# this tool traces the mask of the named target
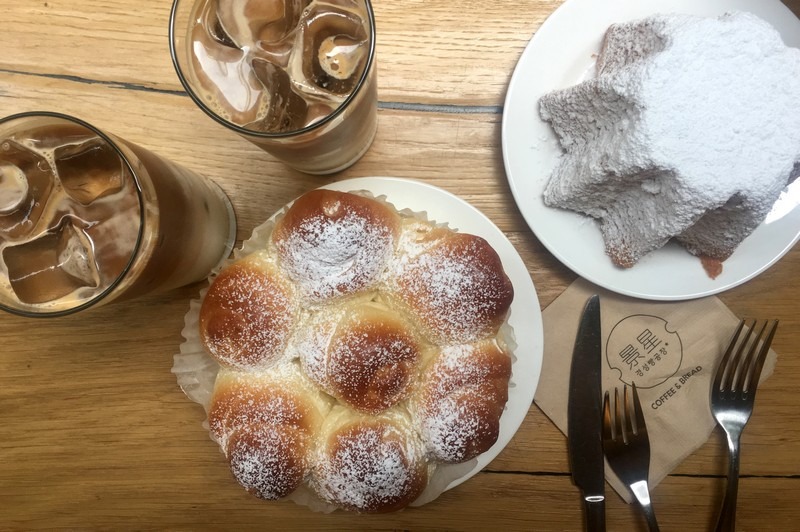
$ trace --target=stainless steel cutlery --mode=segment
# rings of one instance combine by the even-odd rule
[[[603,415],[603,446],[606,458],[611,468],[624,484],[627,485],[643,510],[650,531],[658,531],[659,529],[651,502],[648,482],[650,462],[650,445],[644,416],[635,384],[631,387],[625,386],[621,402],[618,389],[614,388],[613,397],[609,398],[609,392],[605,392]]]
[[[742,432],[751,415],[760,375],[778,324],[777,320],[765,321],[760,325],[757,320],[741,320],[719,365],[712,386],[710,397],[711,412],[726,434],[729,452],[728,485],[716,527],[716,531],[733,531],[735,527],[736,505],[738,489],[740,442]]]
[[[605,531],[605,482],[603,450],[601,436],[601,380],[602,346],[599,296],[595,295],[586,302],[577,333],[570,372],[569,389],[568,418],[567,425],[569,456],[573,482],[581,489],[585,513],[586,531]]]

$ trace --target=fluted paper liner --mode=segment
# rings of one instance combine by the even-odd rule
[[[689,455],[706,442],[716,424],[710,409],[710,392],[717,366],[740,320],[716,297],[677,302],[659,302],[636,299],[612,293],[579,278],[544,311],[544,355],[542,373],[548,377],[540,381],[533,401],[566,434],[571,359],[580,316],[587,300],[593,294],[600,294],[602,339],[602,389],[606,391],[635,382],[643,408],[651,449],[649,484],[652,489]],[[631,493],[606,464],[606,480],[627,503],[633,502]],[[762,368],[761,383],[773,372],[777,356],[771,349]]]
[[[250,238],[244,241],[241,248],[234,250],[233,258],[226,261],[209,276],[208,283],[200,292],[198,298],[191,301],[184,319],[184,326],[182,333],[184,340],[180,346],[180,352],[174,356],[172,371],[176,376],[178,384],[188,398],[202,406],[207,415],[209,410],[217,373],[220,367],[219,363],[206,352],[199,335],[199,312],[202,301],[211,283],[220,271],[234,262],[266,247],[276,222],[292,204],[288,204],[264,223],[254,228]],[[438,464],[433,467],[428,486],[423,492],[410,506],[420,506],[436,499],[455,480],[466,474],[476,466],[477,458],[460,464]],[[322,500],[305,483],[285,498],[314,511],[329,513],[339,508]],[[513,330],[506,319],[497,337],[507,345],[513,363],[515,359],[514,352],[517,346],[514,337]],[[403,217],[414,217],[423,221],[428,221],[437,226],[446,227],[448,223],[439,223],[428,220],[426,213],[404,209],[398,211]],[[377,197],[366,191],[351,191],[390,204],[383,195]],[[209,429],[207,418],[202,424],[205,429]],[[514,387],[512,375],[509,387]],[[217,441],[208,433],[212,440]]]

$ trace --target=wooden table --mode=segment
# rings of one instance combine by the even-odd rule
[[[290,503],[266,503],[249,496],[233,481],[223,457],[202,428],[203,410],[185,398],[170,371],[189,301],[201,286],[193,286],[60,319],[33,321],[3,314],[0,322],[0,528],[214,528],[337,529],[580,530],[582,521],[578,493],[570,479],[565,438],[535,405],[509,445],[483,472],[426,506],[389,515],[316,514]],[[0,115],[29,110],[53,110],[76,115],[215,179],[231,197],[238,215],[240,241],[248,237],[252,228],[298,194],[330,181],[359,176],[391,175],[423,180],[460,195],[490,217],[517,247],[536,285],[542,309],[552,302],[576,277],[540,245],[525,223],[511,197],[501,158],[500,125],[507,82],[526,43],[561,0],[451,1],[377,0],[380,124],[376,141],[362,161],[343,173],[323,179],[294,172],[207,118],[183,92],[169,59],[167,29],[170,0],[89,0],[1,1],[2,27],[0,38]],[[769,316],[783,320],[773,348],[780,354],[777,370],[760,391],[754,415],[744,435],[738,518],[741,530],[787,530],[800,528],[800,319],[798,315],[800,246],[757,279],[720,296],[737,315]],[[718,429],[707,443],[678,467],[653,493],[663,530],[709,530],[721,501],[726,469],[723,440]],[[640,515],[609,489],[608,530],[644,529]],[[798,13],[800,0],[786,1]]]

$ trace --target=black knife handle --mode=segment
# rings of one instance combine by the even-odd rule
[[[586,523],[585,531],[590,532],[605,532],[606,528],[605,517],[605,500],[590,501],[584,499],[584,503]]]

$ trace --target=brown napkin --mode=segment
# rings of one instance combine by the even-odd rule
[[[684,459],[707,440],[715,426],[709,404],[710,385],[718,362],[740,320],[716,297],[677,302],[658,302],[635,299],[612,293],[579,278],[544,311],[544,356],[542,370],[534,401],[566,435],[568,387],[572,353],[580,314],[588,298],[595,293],[600,294],[603,344],[603,391],[635,382],[641,399],[651,445],[650,488],[654,487]],[[606,481],[629,503],[633,500],[629,491],[606,465]],[[764,364],[761,381],[765,380],[774,370],[777,355],[771,350]]]

